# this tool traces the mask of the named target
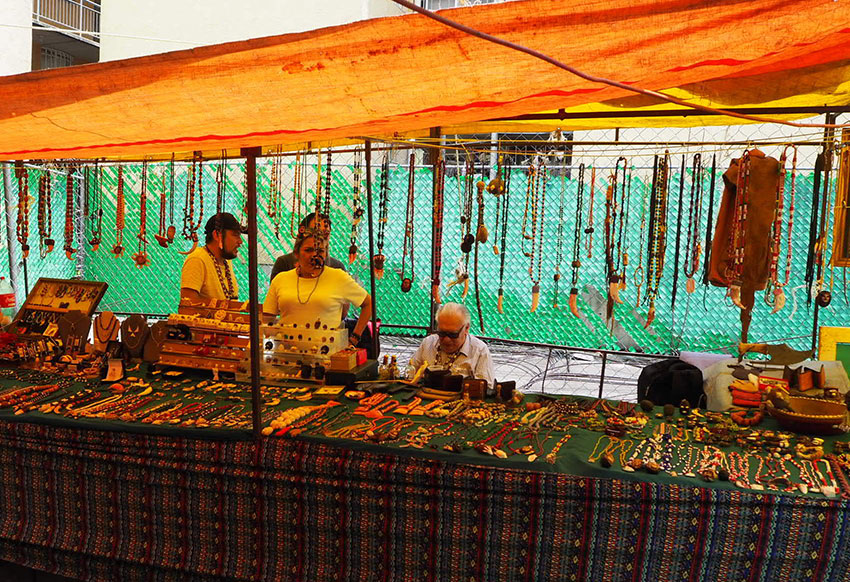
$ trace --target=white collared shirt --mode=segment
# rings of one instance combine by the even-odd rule
[[[452,373],[468,377],[487,380],[488,384],[488,389],[492,391],[495,387],[494,370],[491,355],[486,343],[468,333],[466,340],[457,353],[457,357],[451,362],[451,356],[439,350],[439,338],[438,334],[431,334],[424,339],[410,360],[409,365],[414,369],[418,369],[426,360],[430,366],[438,367],[451,364],[450,369]]]

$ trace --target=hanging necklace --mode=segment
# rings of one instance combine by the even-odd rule
[[[591,171],[591,179],[589,196],[590,200],[588,215],[588,225],[584,232],[586,236],[585,243],[587,255],[587,258],[592,258],[593,237],[594,231],[594,206],[595,190],[596,168],[592,166]]]
[[[477,193],[478,215],[478,225],[476,231],[476,237],[474,255],[474,286],[476,303],[479,319],[479,327],[483,335],[485,331],[483,317],[483,313],[480,296],[479,275],[478,269],[479,263],[479,248],[481,243],[486,243],[488,237],[488,233],[484,223],[484,191],[486,186],[483,179],[476,182]]]
[[[415,170],[415,155],[411,153],[409,159],[407,201],[403,247],[401,274],[402,281],[401,286],[401,291],[406,293],[411,290],[414,276],[414,196]],[[410,276],[406,277],[406,261],[409,250],[410,257]]]
[[[349,257],[349,264],[351,264],[356,260],[358,252],[357,241],[359,235],[361,220],[364,213],[361,197],[361,184],[362,180],[361,161],[361,153],[358,148],[355,152],[353,172],[352,211],[352,221],[350,238]]]
[[[641,220],[639,240],[639,257],[637,265],[633,273],[633,278],[636,290],[636,295],[635,306],[640,305],[641,293],[641,289],[643,282],[643,276],[644,272],[643,263],[643,255],[645,239],[646,223],[646,195],[645,190],[641,198]]]
[[[563,241],[564,219],[564,204],[565,192],[566,170],[562,168],[561,173],[561,187],[559,200],[558,221],[556,239],[556,247],[555,270],[553,277],[554,283],[554,291],[553,308],[558,310],[559,287],[559,283],[561,276],[560,269],[563,256]]]
[[[74,165],[68,164],[66,170],[66,200],[65,217],[64,240],[65,240],[64,249],[67,259],[71,260],[76,249],[73,248],[74,240],[74,223],[73,219],[74,211],[74,190],[73,179]]]
[[[52,225],[51,182],[48,168],[44,168],[39,181],[38,216],[38,221],[40,244],[40,252],[42,259],[53,250],[55,242],[51,237]]]
[[[607,318],[611,318],[613,311],[613,303],[624,303],[619,297],[620,283],[619,272],[621,260],[620,254],[622,242],[619,234],[622,230],[623,217],[621,212],[622,202],[618,200],[618,190],[619,182],[623,182],[619,189],[625,191],[627,161],[625,157],[619,157],[616,162],[609,186],[606,191],[606,216],[604,226],[604,238],[606,269],[606,275],[608,286]],[[621,194],[620,198],[624,198],[624,194]],[[620,165],[622,161],[622,170]]]
[[[510,166],[503,169],[504,174],[503,181],[503,194],[499,197],[501,206],[497,206],[497,216],[501,215],[500,222],[501,229],[500,238],[500,247],[493,250],[500,250],[500,258],[498,298],[497,309],[499,313],[503,313],[504,280],[505,260],[507,254],[506,241],[507,234],[511,175]]]
[[[277,151],[273,153],[271,159],[270,180],[267,213],[274,227],[275,236],[279,239],[282,212],[281,203],[282,165],[282,161],[280,157],[281,149],[279,146]]]
[[[539,282],[541,277],[542,257],[542,252],[544,237],[544,225],[547,183],[548,179],[547,169],[544,161],[540,161],[535,174],[532,203],[531,248],[529,267],[529,276],[532,282],[532,299],[530,312],[535,312],[539,303]],[[539,202],[540,214],[538,219],[538,196]],[[535,253],[536,255],[536,267],[535,264]]]
[[[569,307],[572,314],[577,317],[580,315],[577,304],[579,271],[581,264],[580,258],[581,252],[581,241],[583,213],[583,200],[585,184],[585,164],[581,163],[578,169],[578,182],[576,200],[576,220],[574,228],[574,236],[572,253],[571,272],[571,286],[569,300]]]
[[[783,308],[786,300],[783,288],[789,283],[792,257],[792,251],[791,238],[795,206],[795,201],[797,150],[796,146],[790,145],[784,149],[780,159],[780,174],[777,185],[775,203],[775,217],[772,225],[768,284],[765,291],[765,302],[773,307],[772,313],[776,313]],[[793,148],[791,183],[786,254],[786,264],[784,281],[780,281],[778,271],[779,256],[782,244],[782,220],[784,201],[784,187],[786,172],[787,148]]]
[[[325,178],[323,207],[321,213],[325,216],[330,216],[331,197],[332,189],[332,155],[329,148],[326,153]]]
[[[690,192],[690,201],[688,213],[688,223],[686,239],[684,272],[687,279],[686,290],[688,294],[695,292],[696,286],[694,276],[699,266],[702,248],[699,236],[700,230],[703,193],[702,188],[702,165],[701,154],[697,153],[693,156],[692,169],[692,180]]]
[[[147,219],[147,193],[148,171],[148,163],[145,159],[142,164],[141,177],[140,200],[140,222],[137,253],[131,257],[138,269],[150,265],[151,261],[148,257],[147,250],[146,225]]]
[[[310,292],[305,300],[301,301],[300,288],[300,280],[302,277],[300,265],[297,270],[296,285],[297,301],[298,299],[299,304],[304,305],[308,303],[316,290],[321,276],[323,274],[324,268],[321,269],[319,273],[315,278],[315,283],[313,288]]]
[[[442,259],[442,249],[444,206],[445,171],[445,160],[440,156],[435,166],[433,197],[432,207],[433,239],[432,247],[433,251],[432,282],[432,291],[431,293],[433,301],[439,304],[441,303],[440,291]]]
[[[168,244],[173,243],[176,233],[176,227],[174,223],[175,195],[175,156],[172,152],[169,168],[169,225],[166,231],[166,237]]]
[[[474,168],[473,163],[467,154],[465,165],[465,176],[462,182],[462,213],[460,217],[461,233],[462,237],[461,250],[465,257],[466,264],[468,265],[469,255],[472,249],[475,238],[471,233],[472,208]]]
[[[166,233],[167,209],[167,189],[166,185],[167,173],[164,167],[163,169],[161,179],[161,186],[159,200],[159,219],[158,230],[154,237],[158,244],[163,248],[167,248],[169,243]]]
[[[677,209],[677,218],[674,253],[673,272],[673,279],[671,297],[671,315],[675,315],[675,304],[678,288],[679,268],[680,248],[683,207],[683,202],[686,160],[685,155],[682,155],[679,176],[679,191]]]
[[[705,257],[703,263],[703,286],[707,289],[710,283],[709,278],[710,265],[712,241],[713,215],[714,193],[716,178],[716,154],[713,154],[710,180],[709,187],[709,197],[707,222],[705,236]]]
[[[739,169],[737,179],[733,224],[730,234],[729,247],[731,251],[731,259],[726,270],[726,277],[730,283],[728,292],[733,304],[742,309],[746,309],[741,300],[741,289],[745,246],[748,223],[749,201],[749,181],[751,164],[750,151],[745,151],[739,162]]]
[[[93,223],[92,228],[92,238],[89,239],[89,243],[92,247],[92,251],[97,251],[102,241],[103,205],[103,169],[97,162],[93,171],[94,177],[94,194],[90,217]]]
[[[238,299],[238,294],[236,293],[233,278],[232,268],[228,260],[222,259],[218,259],[206,245],[204,248],[211,258],[215,268],[215,271],[225,298],[234,301]],[[219,266],[222,262],[224,274],[222,274],[222,270]]]
[[[648,232],[648,247],[646,289],[647,298],[650,304],[645,327],[649,326],[655,318],[655,302],[663,272],[666,249],[667,215],[669,172],[669,152],[665,151],[663,156],[655,156],[651,197],[650,202],[650,220]]]
[[[16,162],[15,167],[15,174],[18,185],[18,198],[16,228],[16,234],[18,242],[21,248],[23,258],[27,259],[30,248],[28,244],[29,230],[29,175],[22,162]]]
[[[388,216],[389,182],[389,155],[387,152],[382,163],[379,202],[379,209],[378,228],[376,244],[377,248],[377,253],[373,258],[373,267],[375,277],[379,279],[383,277],[386,258],[383,253],[385,232]]]
[[[125,202],[124,189],[123,166],[119,165],[118,168],[117,187],[116,210],[116,244],[113,246],[112,251],[116,258],[123,255],[124,249],[122,245],[123,237],[123,230],[125,226]]]
[[[197,232],[203,219],[203,160],[200,152],[194,152],[193,155],[189,178],[187,181],[186,200],[184,207],[184,216],[182,233],[185,239],[192,242],[192,247],[187,251],[178,251],[180,254],[187,255],[193,252],[198,246],[198,237]],[[194,218],[195,208],[196,180],[197,182],[198,210],[198,217],[196,222]]]
[[[303,187],[303,161],[300,152],[296,153],[292,194],[290,224],[290,236],[294,239],[298,234],[295,227],[301,214]]]

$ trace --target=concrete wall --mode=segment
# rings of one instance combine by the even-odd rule
[[[32,0],[0,0],[0,24],[5,25],[0,27],[0,76],[28,72],[32,69],[32,32],[30,28],[32,20]]]
[[[238,2],[231,0],[146,0],[142,3],[123,0],[104,0],[102,4],[101,29],[101,62],[189,48],[197,46],[308,30],[376,17],[396,15],[404,12],[402,8],[388,0],[242,0]]]

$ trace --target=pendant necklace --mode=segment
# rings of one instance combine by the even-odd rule
[[[267,213],[273,224],[275,236],[279,239],[280,233],[281,218],[282,210],[281,206],[282,162],[280,158],[281,151],[279,147],[273,154],[271,158],[270,179]]]
[[[790,277],[792,251],[791,238],[795,206],[795,201],[797,150],[796,146],[790,145],[784,149],[780,159],[780,173],[777,185],[775,203],[775,217],[772,225],[768,284],[765,290],[765,302],[773,308],[771,313],[776,313],[784,307],[786,299],[783,288],[788,284]],[[786,253],[786,265],[784,281],[780,281],[778,271],[779,256],[782,244],[782,219],[784,203],[784,186],[786,174],[786,164],[788,148],[793,148],[793,155],[791,177],[791,184],[788,225],[788,233]]]
[[[51,237],[52,225],[51,182],[49,172],[49,168],[45,167],[40,177],[39,184],[38,211],[38,221],[40,244],[40,252],[42,259],[53,250],[55,242]]]
[[[116,205],[116,244],[113,246],[112,251],[116,258],[123,255],[124,249],[122,245],[123,235],[123,230],[125,226],[125,204],[124,187],[123,166],[119,165],[118,168]]]
[[[556,246],[555,271],[553,276],[554,286],[554,291],[553,308],[558,310],[559,306],[558,302],[559,296],[559,283],[561,276],[560,270],[563,257],[563,242],[564,220],[564,205],[566,177],[566,169],[561,169],[561,187],[559,200],[558,219],[556,238]]]
[[[679,269],[680,247],[682,224],[684,188],[686,161],[685,155],[682,155],[679,176],[679,191],[677,209],[677,218],[674,253],[673,278],[671,296],[671,316],[675,316],[675,303],[678,289]],[[692,175],[692,181],[695,179]]]
[[[645,191],[641,197],[641,219],[639,241],[639,257],[636,268],[633,273],[633,277],[636,293],[635,305],[638,306],[641,302],[641,288],[643,284],[643,276],[644,272],[643,263],[643,256],[645,240],[646,224],[646,196]]]
[[[356,260],[358,252],[357,242],[361,226],[361,220],[364,213],[361,197],[362,172],[361,167],[361,152],[358,148],[355,152],[353,171],[352,210],[352,220],[349,251],[348,256],[350,265]]]
[[[431,295],[434,302],[441,304],[441,299],[439,290],[441,282],[442,249],[444,205],[445,171],[445,161],[441,155],[435,165],[434,176],[434,183],[432,209],[432,219],[434,227],[433,234],[433,242],[432,247],[433,251],[432,284]]]
[[[585,184],[585,173],[586,167],[583,162],[578,169],[578,181],[576,199],[576,220],[574,228],[574,233],[571,268],[571,286],[569,298],[569,305],[570,311],[574,316],[579,317],[580,315],[577,304],[579,270],[581,266],[581,241],[583,216],[583,208],[584,204],[583,200]]]
[[[648,231],[646,294],[649,301],[649,309],[646,322],[644,327],[649,327],[655,318],[655,303],[663,271],[666,248],[667,214],[669,171],[669,152],[665,151],[663,156],[655,156],[651,196],[650,201],[650,219]]]
[[[92,223],[91,232],[91,237],[88,241],[92,248],[92,251],[97,251],[102,241],[103,203],[103,193],[102,189],[103,181],[103,170],[97,162],[91,172],[92,177],[89,183],[94,190],[93,195],[90,195],[89,219]]]
[[[186,240],[192,242],[191,248],[187,251],[178,251],[180,254],[187,255],[193,252],[198,246],[198,237],[197,232],[203,219],[203,160],[200,152],[194,152],[193,155],[189,178],[187,181],[186,200],[184,207],[184,214],[182,234]],[[194,218],[196,186],[197,180],[197,187],[198,205],[199,209],[197,223]]]
[[[474,166],[469,156],[467,156],[465,164],[465,176],[461,183],[462,185],[462,213],[460,217],[461,232],[462,236],[461,250],[465,257],[466,263],[468,267],[469,254],[475,241],[475,237],[471,234],[471,230],[474,170]]]
[[[157,242],[161,247],[166,248],[168,247],[169,242],[166,235],[167,207],[167,172],[165,168],[163,168],[160,183],[161,185],[159,199],[159,217],[158,230],[154,237]]]
[[[64,249],[67,259],[71,260],[76,249],[73,248],[74,240],[74,224],[73,220],[74,210],[74,188],[73,181],[74,165],[68,164],[66,168],[66,198],[65,219],[64,238],[65,240]]]
[[[713,154],[709,188],[709,197],[707,222],[705,236],[705,255],[703,263],[703,285],[706,291],[710,283],[709,278],[712,239],[713,217],[714,194],[716,179],[716,154]]]
[[[301,301],[300,288],[300,279],[302,278],[300,266],[297,269],[296,285],[296,289],[297,299],[300,305],[304,305],[308,303],[316,290],[321,276],[323,274],[324,268],[321,269],[319,273],[315,278],[315,283],[313,288],[310,292],[305,300]]]
[[[326,153],[325,177],[324,192],[324,203],[321,214],[330,217],[332,186],[332,154],[329,148]]]
[[[176,233],[176,228],[174,219],[175,201],[175,157],[172,152],[169,168],[169,225],[166,230],[166,238],[169,245],[173,243]]]
[[[628,243],[627,235],[629,222],[632,176],[632,167],[626,172],[624,157],[623,180],[623,185],[621,189],[621,197],[619,209],[619,214],[620,218],[617,239],[617,254],[620,258],[621,264],[621,268],[618,273],[619,277],[619,291],[626,290],[626,282],[627,268],[629,264]],[[619,293],[617,297],[619,301]]]
[[[404,236],[401,275],[402,280],[401,287],[401,291],[405,293],[411,291],[414,274],[414,196],[415,174],[415,156],[412,152],[409,158],[407,202],[405,224],[405,232]],[[406,277],[406,261],[409,249],[410,259],[410,276]]]
[[[376,240],[377,253],[373,258],[373,267],[375,277],[379,279],[383,277],[386,258],[383,253],[384,244],[385,230],[388,218],[389,178],[389,154],[385,153],[381,168],[381,176],[379,200],[379,206],[378,229]]]
[[[18,198],[16,228],[16,236],[21,249],[23,258],[26,259],[29,253],[28,236],[29,238],[29,173],[24,167],[22,162],[16,162],[15,167],[15,174],[18,186]]]
[[[147,253],[146,223],[147,221],[147,193],[148,171],[148,163],[145,159],[142,164],[141,175],[140,202],[140,224],[138,237],[138,245],[137,252],[132,257],[136,267],[141,269],[151,263]]]
[[[587,255],[587,258],[592,258],[593,237],[594,231],[594,208],[596,168],[592,166],[591,171],[591,177],[589,197],[590,201],[587,221],[588,225],[584,232],[586,236],[585,243]]]
[[[295,163],[291,205],[290,224],[290,236],[294,239],[298,234],[295,226],[299,221],[302,210],[303,178],[303,162],[300,151],[296,155]]]
[[[474,254],[474,288],[477,308],[479,319],[479,327],[482,333],[485,332],[482,307],[481,305],[479,279],[478,267],[479,263],[479,248],[482,243],[486,243],[488,236],[488,232],[484,224],[484,192],[486,185],[483,179],[476,182],[477,193],[478,215],[478,224],[476,230],[476,236]]]
[[[529,265],[529,276],[532,282],[532,299],[530,312],[535,312],[538,306],[540,290],[539,284],[541,276],[543,242],[544,238],[544,227],[546,196],[546,192],[548,177],[547,169],[544,161],[540,161],[535,174],[535,189],[532,205],[532,220],[531,253]],[[538,191],[539,193],[539,204],[540,214],[538,219]],[[535,268],[535,253],[537,258]]]
[[[506,243],[510,194],[510,190],[511,172],[509,167],[503,167],[504,178],[502,178],[503,184],[503,192],[499,199],[499,205],[497,205],[497,216],[501,215],[500,221],[501,233],[498,227],[496,229],[499,236],[499,247],[494,250],[500,250],[499,284],[497,308],[499,313],[503,313],[504,281],[505,261],[507,253]]]
[[[741,291],[746,233],[748,225],[749,197],[749,181],[751,161],[749,151],[745,151],[739,162],[733,222],[729,237],[730,260],[726,269],[726,277],[729,282],[729,288],[728,292],[733,304],[742,309],[746,309],[741,300]]]
[[[611,318],[613,311],[613,303],[624,303],[619,297],[620,283],[619,273],[621,260],[621,250],[622,240],[620,236],[623,220],[622,210],[624,205],[627,162],[626,157],[619,157],[616,162],[614,172],[611,177],[611,181],[606,191],[606,216],[604,226],[604,238],[606,269],[606,276],[608,284],[607,318]],[[623,191],[618,200],[618,188]],[[622,161],[622,170],[620,165]]]
[[[701,154],[697,153],[693,156],[692,169],[692,180],[690,192],[690,202],[688,212],[688,225],[686,238],[684,274],[687,278],[686,291],[689,295],[696,290],[696,283],[694,276],[700,264],[702,248],[699,236],[702,213],[702,202],[703,198],[702,183],[702,175],[703,171]]]
[[[238,300],[238,295],[235,290],[232,269],[230,262],[224,259],[218,259],[207,246],[203,246],[204,250],[208,253],[215,267],[216,274],[225,298],[233,301]],[[222,275],[222,270],[219,265],[221,261],[223,264],[224,275]]]

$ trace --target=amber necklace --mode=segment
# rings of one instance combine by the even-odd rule
[[[586,167],[583,162],[578,169],[578,181],[576,199],[576,219],[574,229],[574,233],[571,268],[571,285],[569,300],[569,305],[571,313],[578,317],[579,315],[577,304],[579,272],[581,265],[581,242],[583,215],[585,180],[585,173]]]
[[[271,159],[269,194],[267,210],[267,214],[272,221],[274,228],[275,236],[279,239],[280,232],[282,209],[282,161],[280,157],[281,150],[279,148]]]
[[[666,249],[667,215],[669,168],[669,152],[665,151],[663,156],[655,156],[651,197],[650,198],[650,219],[648,233],[648,247],[646,289],[647,298],[650,303],[645,328],[651,324],[655,316],[655,302],[663,272]]]
[[[188,255],[196,249],[198,244],[198,239],[197,232],[203,219],[203,161],[200,152],[194,152],[189,177],[187,181],[186,198],[186,202],[184,206],[184,214],[182,234],[186,240],[192,242],[191,248],[187,251],[179,251],[181,254]],[[196,180],[197,186],[198,207],[199,209],[197,221],[194,220],[195,208]]]
[[[499,283],[497,309],[499,313],[503,313],[504,280],[505,262],[507,251],[506,247],[507,237],[511,174],[510,167],[505,167],[503,170],[504,175],[503,182],[504,186],[502,195],[499,197],[497,205],[497,216],[500,216],[500,221],[501,233],[497,226],[497,234],[499,236],[500,252]]]
[[[462,188],[462,213],[460,217],[461,235],[462,239],[461,246],[461,250],[464,256],[467,267],[470,253],[474,242],[474,237],[471,233],[472,207],[473,192],[474,166],[468,155],[465,164],[465,176],[463,180],[460,184]]]
[[[401,291],[406,293],[411,290],[414,276],[414,196],[415,174],[415,156],[412,152],[409,158],[407,202],[405,224],[405,232],[404,236],[401,275],[402,280],[401,287]],[[410,276],[406,277],[406,262],[408,251],[410,256]]]
[[[686,293],[694,293],[696,286],[694,275],[699,267],[702,249],[699,235],[702,213],[702,202],[703,198],[702,179],[703,167],[700,153],[696,153],[693,158],[692,167],[692,180],[690,192],[690,203],[688,213],[688,225],[686,238],[684,274],[687,278]]]
[[[532,189],[531,212],[531,251],[529,255],[529,274],[532,284],[532,299],[530,312],[535,312],[538,306],[540,289],[539,284],[541,276],[543,242],[544,242],[544,226],[546,195],[548,176],[545,162],[540,161],[534,173],[534,185]],[[538,215],[538,204],[539,206],[539,218]]]
[[[207,246],[204,246],[205,251],[208,253],[215,267],[215,271],[221,287],[226,299],[231,300],[238,300],[238,295],[235,290],[231,265],[226,259],[218,259]],[[224,276],[219,267],[219,262],[223,263]]]
[[[16,228],[16,233],[17,239],[21,248],[23,258],[27,258],[29,253],[28,237],[29,233],[29,175],[22,162],[16,162],[15,167],[15,174],[18,185],[18,198]]]
[[[146,233],[147,211],[147,194],[148,172],[148,161],[143,161],[141,173],[140,204],[140,224],[138,237],[138,245],[137,252],[131,257],[138,268],[142,268],[151,264],[147,252],[147,237]]]
[[[295,226],[301,213],[303,186],[303,162],[300,151],[298,152],[295,159],[294,176],[292,192],[290,223],[290,236],[294,239],[297,235]]]
[[[358,252],[357,242],[360,230],[361,219],[364,213],[361,197],[362,172],[361,167],[361,152],[358,148],[355,152],[353,172],[352,207],[352,220],[349,251],[349,264],[351,264],[356,260]]]
[[[790,277],[792,254],[791,236],[792,232],[795,206],[795,192],[797,153],[796,146],[790,145],[784,149],[780,159],[780,174],[777,185],[775,203],[775,215],[771,231],[771,239],[769,273],[768,283],[765,290],[765,302],[773,308],[772,313],[776,313],[784,307],[785,301],[784,287],[788,284]],[[786,264],[784,281],[780,281],[778,271],[779,256],[782,244],[782,219],[784,203],[784,185],[786,174],[787,148],[793,148],[793,154],[787,240],[786,255]]]
[[[112,249],[112,253],[117,257],[122,256],[124,251],[122,244],[123,238],[123,230],[125,226],[125,206],[124,187],[123,166],[119,165],[118,168],[116,208],[116,243]]]
[[[439,290],[441,282],[442,252],[443,225],[444,209],[445,167],[445,161],[441,156],[435,167],[432,209],[432,218],[434,227],[432,244],[433,252],[432,283],[432,299],[437,303],[441,303]]]
[[[51,237],[52,225],[51,182],[48,168],[44,168],[39,181],[38,214],[38,221],[40,244],[40,252],[42,259],[53,250],[55,242]]]
[[[590,201],[588,215],[587,219],[588,225],[584,232],[586,236],[585,243],[587,258],[592,258],[593,237],[594,231],[594,206],[595,190],[596,168],[592,166],[591,171],[591,177],[589,197]]]
[[[77,250],[73,248],[74,240],[74,224],[73,220],[74,210],[74,190],[73,179],[74,167],[71,163],[66,166],[66,198],[65,219],[64,238],[65,240],[64,249],[66,256],[69,260],[73,258],[73,253]]]
[[[377,253],[373,258],[374,272],[376,278],[382,278],[386,259],[383,253],[386,223],[388,219],[389,181],[389,153],[384,156],[381,169],[381,176],[379,202],[379,208],[378,225],[376,241]]]
[[[565,170],[561,170],[561,187],[559,199],[558,218],[556,241],[556,246],[555,269],[553,277],[554,285],[554,294],[553,305],[554,309],[558,309],[559,289],[559,283],[561,276],[560,270],[563,257],[563,243],[565,186],[566,179]]]

